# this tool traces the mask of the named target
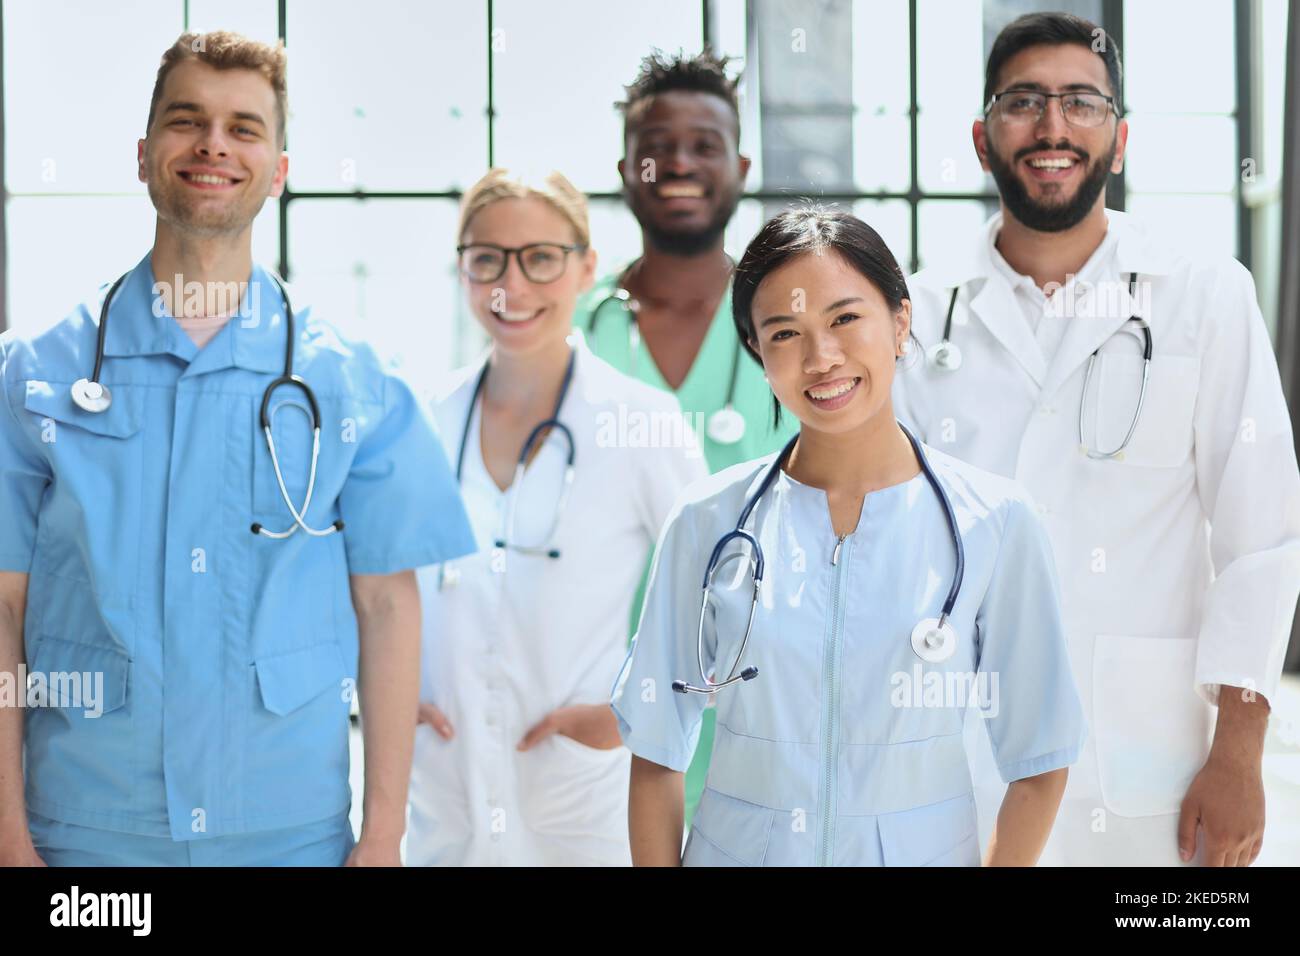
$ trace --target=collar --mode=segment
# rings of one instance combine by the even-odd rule
[[[1140,222],[1127,213],[1106,208],[1108,242],[1113,234],[1115,243],[1115,263],[1121,274],[1136,272],[1141,276],[1169,275],[1177,264],[1172,252],[1152,239]],[[1000,210],[985,222],[983,239],[934,267],[934,274],[941,287],[950,289],[1001,271],[992,254],[995,250],[994,244],[1003,222],[1003,216]]]
[[[284,301],[274,281],[264,269],[254,265],[237,313],[203,350],[198,350],[170,314],[154,280],[150,252],[126,276],[109,306],[104,352],[105,356],[128,357],[171,353],[192,362],[189,372],[194,373],[234,366],[257,372],[272,373],[283,371],[285,344]],[[295,323],[300,334],[305,313],[295,313]]]
[[[986,234],[987,252],[993,271],[999,273],[1014,291],[1028,293],[1037,299],[1046,301],[1048,295],[1040,289],[1031,276],[1022,274],[1009,264],[996,245],[997,229],[990,229]],[[1112,263],[1111,259],[1118,244],[1118,238],[1113,226],[1109,226],[1102,241],[1076,273],[1069,275],[1066,287],[1076,282],[1088,283],[1097,281]]]

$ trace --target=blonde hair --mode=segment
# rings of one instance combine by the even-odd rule
[[[462,240],[473,216],[487,206],[502,199],[538,198],[544,201],[561,214],[574,230],[577,244],[586,247],[590,245],[590,232],[587,200],[585,194],[560,173],[553,170],[540,179],[499,167],[493,167],[465,193],[461,203],[457,234],[458,241]]]
[[[167,76],[177,65],[185,61],[196,60],[220,70],[247,69],[259,72],[270,83],[276,98],[276,127],[278,142],[284,143],[287,106],[286,54],[282,39],[273,46],[230,31],[214,31],[202,34],[189,32],[182,34],[162,56],[150,104],[146,133],[151,129]]]

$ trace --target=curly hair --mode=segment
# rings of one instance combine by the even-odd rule
[[[725,68],[732,58],[715,54],[707,45],[699,54],[687,57],[680,49],[676,56],[669,57],[657,48],[642,60],[639,72],[633,82],[624,87],[627,98],[614,104],[624,117],[624,134],[625,140],[630,126],[636,123],[658,94],[673,91],[699,92],[718,96],[727,104],[736,119],[737,131],[739,127],[739,106],[737,92],[739,77],[729,78]]]

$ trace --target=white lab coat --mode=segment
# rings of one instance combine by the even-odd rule
[[[1070,771],[1068,787],[1042,862],[1069,865],[1177,865],[1176,826],[1184,792],[1208,755],[1220,684],[1246,686],[1274,700],[1300,583],[1300,484],[1290,422],[1274,357],[1249,273],[1235,260],[1196,261],[1155,242],[1131,216],[1107,211],[1118,242],[1109,268],[1091,293],[1081,290],[1056,355],[1045,361],[1006,280],[990,262],[989,241],[1002,220],[995,215],[963,260],[938,263],[910,279],[915,332],[925,347],[940,341],[952,288],[960,286],[951,339],[961,347],[963,362],[956,372],[938,369],[921,355],[895,378],[896,413],[929,444],[1023,483],[1036,500],[1055,552],[1071,659],[1090,730],[1082,758]],[[1108,342],[1095,367],[1085,433],[1091,448],[1114,449],[1127,432],[1142,375],[1140,340],[1117,332],[1130,314],[1127,275],[1139,272],[1138,306],[1151,324],[1154,351],[1141,421],[1119,460],[1092,460],[1080,450],[1078,416],[1089,355]],[[983,837],[987,839],[1004,789],[969,729]]]
[[[443,709],[455,730],[447,742],[425,724],[418,726],[411,783],[407,857],[408,865],[629,865],[626,811],[630,756],[624,747],[600,751],[557,733],[522,754],[515,747],[529,729],[560,706],[606,703],[627,648],[632,603],[655,541],[679,491],[708,472],[695,434],[674,430],[682,422],[675,397],[623,375],[590,352],[576,333],[577,352],[572,383],[558,417],[570,428],[576,445],[574,482],[554,540],[560,559],[506,552],[503,573],[494,570],[492,541],[498,536],[506,495],[495,486],[482,461],[477,405],[468,435],[461,480],[463,499],[481,551],[453,563],[460,576],[455,586],[439,592],[437,566],[419,571],[423,621],[421,698]],[[514,541],[537,543],[551,522],[565,464],[566,444],[554,429],[528,468],[517,505]],[[434,410],[447,455],[454,466],[480,363],[462,372]]]

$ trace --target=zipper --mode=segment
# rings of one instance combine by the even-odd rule
[[[839,563],[842,548],[849,535],[838,536],[830,564],[836,568],[832,597],[830,626],[823,672],[823,696],[826,703],[826,714],[824,728],[824,757],[820,816],[821,826],[817,862],[818,866],[830,866],[832,861],[832,838],[834,829],[837,770],[839,701],[840,683],[839,678],[842,622],[841,592],[848,554],[843,565]]]

